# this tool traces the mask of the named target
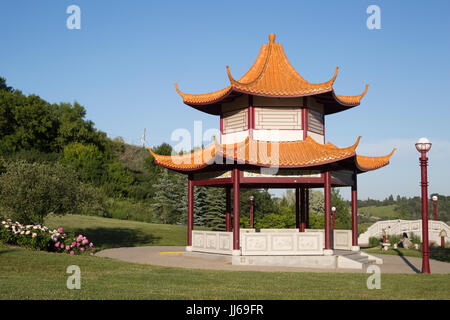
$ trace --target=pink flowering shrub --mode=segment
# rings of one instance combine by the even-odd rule
[[[63,228],[59,228],[56,230],[51,230],[45,226],[37,225],[23,225],[18,222],[14,222],[10,219],[1,221],[0,227],[0,241],[12,245],[16,245],[41,250],[64,253],[72,255],[87,254],[89,250],[91,254],[95,246],[86,237],[80,234],[77,236],[73,234],[69,234],[63,233]]]

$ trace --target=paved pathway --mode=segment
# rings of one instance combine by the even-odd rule
[[[226,256],[221,259],[192,256],[188,256],[181,254],[185,251],[185,247],[173,246],[149,246],[145,247],[137,247],[106,249],[97,253],[95,256],[106,257],[123,261],[171,267],[191,268],[196,269],[227,270],[289,272],[314,272],[365,273],[367,270],[341,269],[316,269],[306,268],[284,267],[243,266],[231,265]],[[383,265],[379,265],[382,273],[410,273],[408,274],[420,273],[421,267],[421,258],[407,257],[380,254],[375,256],[381,257],[384,261]],[[450,263],[430,260],[431,273],[450,273]]]

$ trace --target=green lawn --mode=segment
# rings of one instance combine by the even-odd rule
[[[122,262],[100,257],[76,256],[27,250],[20,248],[11,248],[0,245],[0,299],[346,299],[450,299],[450,277],[446,275],[406,275],[382,274],[380,290],[369,290],[366,286],[368,274],[325,273],[299,273],[191,270],[175,268],[160,267]],[[67,290],[66,285],[68,275],[64,272],[69,265],[78,265],[81,269],[81,290]]]
[[[370,206],[366,207],[358,208],[359,213],[362,214],[370,216],[374,216],[382,218],[393,219],[397,219],[399,216],[399,212],[395,211],[396,205],[390,205],[388,206]]]
[[[172,246],[177,245],[182,246],[186,245],[187,233],[187,227],[182,225],[174,225],[154,224],[143,222],[105,218],[94,216],[72,215],[64,216],[49,216],[45,221],[44,225],[50,228],[54,228],[63,227],[65,232],[73,232],[80,233],[86,236],[96,247],[101,249],[117,247],[144,246],[167,246]]]
[[[362,251],[369,253],[380,254],[387,254],[391,255],[406,256],[422,258],[422,254],[421,250],[410,249],[398,248],[396,249],[390,248],[386,251],[381,250],[381,247],[375,247],[373,248],[362,249]],[[450,248],[442,248],[439,247],[435,248],[430,248],[430,258],[436,260],[446,262],[450,262]]]
[[[106,258],[50,253],[0,245],[0,299],[400,299],[450,299],[450,277],[446,275],[411,275],[383,274],[381,280],[381,290],[370,290],[365,286],[369,274],[333,273],[298,273],[234,271],[194,270],[153,266],[118,261]],[[186,237],[186,226],[161,225],[88,216],[69,215],[64,217],[49,217],[44,224],[53,228],[61,226],[67,231],[75,231],[85,234],[99,247],[103,248],[125,246],[153,245],[185,245]],[[81,268],[82,290],[67,290],[66,285],[67,275],[66,268],[70,265],[77,265]]]

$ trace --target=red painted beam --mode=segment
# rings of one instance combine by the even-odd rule
[[[195,186],[206,186],[211,185],[228,184],[232,184],[232,178],[212,178],[208,179],[198,180],[193,180],[194,187]]]

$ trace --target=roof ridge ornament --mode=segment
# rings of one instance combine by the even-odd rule
[[[269,42],[273,44],[274,42],[275,44],[275,40],[276,36],[274,33],[270,33],[272,34],[269,34]]]
[[[330,82],[331,82],[331,86],[333,85],[338,74],[338,72],[339,66],[336,66],[335,73],[333,77]]]

